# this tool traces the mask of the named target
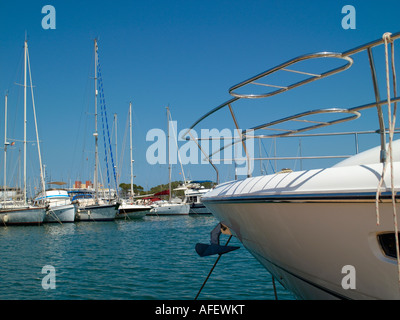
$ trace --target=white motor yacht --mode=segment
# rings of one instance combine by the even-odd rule
[[[62,189],[49,189],[51,190],[46,190],[45,194],[44,201],[47,205],[47,212],[45,217],[44,222],[50,223],[54,222],[55,223],[75,222],[75,207],[72,203],[67,191]],[[39,203],[44,198],[40,196],[34,200]]]
[[[235,124],[237,123],[231,105],[241,99],[268,98],[351,68],[356,55],[366,54],[368,75],[372,77],[375,99],[370,103],[347,109],[330,108],[306,112],[250,128],[254,132],[252,137],[243,130],[240,143],[244,144],[251,138],[272,138],[295,137],[309,130],[357,119],[368,109],[375,109],[374,116],[379,127],[374,133],[381,142],[377,147],[351,155],[335,165],[306,170],[285,170],[271,174],[252,177],[252,172],[248,171],[247,178],[219,184],[203,197],[202,201],[213,214],[275,278],[300,299],[400,299],[400,267],[397,217],[400,186],[400,142],[394,140],[395,130],[390,110],[400,99],[396,94],[394,57],[389,53],[400,34],[386,34],[380,39],[341,53],[324,52],[301,56],[272,68],[232,87],[229,91],[234,98],[212,110],[194,124],[190,130],[207,117],[224,107],[229,107]],[[296,65],[302,61],[332,59],[344,61],[341,65],[318,74],[297,69]],[[374,59],[372,53],[376,46],[385,53],[380,61],[386,68],[387,82],[381,86],[388,92],[394,92],[394,96],[386,95],[386,100],[380,98]],[[297,73],[303,76],[302,80],[283,86],[269,85],[267,79],[278,71],[286,74]],[[267,135],[254,135],[257,130],[272,130],[275,125],[290,122],[306,126],[298,129],[279,130]],[[308,115],[335,113],[341,117],[333,121],[308,121]],[[271,90],[265,93],[242,93],[257,85]],[[388,108],[388,116],[383,116],[383,108]],[[247,155],[247,162],[251,155]]]

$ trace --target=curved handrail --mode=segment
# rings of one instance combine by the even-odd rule
[[[323,127],[356,119],[360,117],[361,113],[355,110],[335,108],[325,109],[313,110],[301,113],[278,120],[261,125],[249,129],[254,131],[257,130],[266,129],[275,125],[290,121],[301,121],[313,123],[317,124],[295,130],[285,130],[288,132],[277,134],[269,135],[269,137],[287,136]],[[318,114],[324,114],[326,113],[337,113],[352,114],[349,116],[326,122],[321,122],[305,120],[297,120],[307,116]]]
[[[255,134],[247,134],[247,132],[253,132],[257,130],[267,129],[275,125],[290,121],[302,121],[316,124],[308,126],[298,129],[294,130],[284,129],[281,131],[287,131],[282,133],[276,134],[257,136],[258,137],[268,138],[279,137],[285,137],[311,130],[324,127],[331,125],[353,120],[358,119],[361,115],[360,111],[355,110],[335,108],[330,108],[328,109],[321,109],[309,111],[301,113],[278,120],[254,127],[244,131],[241,134],[241,138],[231,143],[227,144],[223,146],[218,150],[207,156],[210,158],[216,154],[238,143],[242,143],[244,141],[249,138],[255,138]],[[319,114],[323,114],[326,113],[338,113],[351,114],[348,116],[326,122],[322,122],[305,120],[297,120],[297,119],[312,115]]]
[[[348,69],[352,66],[353,62],[352,55],[359,53],[363,51],[368,51],[373,78],[373,82],[376,87],[376,77],[374,77],[374,67],[371,50],[372,48],[384,43],[384,40],[381,38],[376,40],[341,53],[324,52],[302,55],[281,64],[250,78],[231,87],[228,92],[234,97],[212,109],[196,121],[192,125],[182,136],[184,139],[188,134],[193,138],[190,131],[206,118],[213,114],[217,111],[227,106],[231,107],[232,103],[244,98],[249,99],[264,98],[273,96],[320,79],[321,79]],[[310,111],[254,127],[250,130],[256,130],[269,127],[276,124],[291,120],[295,120],[315,112],[337,112],[353,114],[347,117],[325,123],[320,123],[295,130],[290,130],[285,133],[274,135],[277,136],[286,136],[346,121],[357,119],[360,115],[359,111],[374,106],[378,108],[378,116],[382,118],[382,114],[380,107],[384,102],[379,100],[379,95],[376,94],[376,99],[375,103],[348,109],[337,109],[335,108]],[[287,67],[302,61],[313,59],[320,59],[322,58],[335,58],[345,60],[345,64],[327,71],[320,74],[316,74],[287,69]],[[309,76],[305,79],[285,86],[280,86],[262,83],[253,83],[255,81],[266,77],[278,71],[294,72]],[[261,94],[243,93],[238,93],[237,90],[250,84],[272,87],[277,89],[270,92]],[[390,35],[391,41],[393,41],[400,38],[400,31]],[[247,139],[245,131],[240,140],[233,143],[242,142]],[[381,136],[385,134],[384,126],[380,123]],[[205,153],[198,144],[197,144],[202,152]],[[212,163],[210,159],[211,155],[207,159]],[[214,167],[218,176],[218,170]],[[235,121],[234,115],[232,114],[233,120]]]
[[[326,77],[348,69],[352,66],[353,62],[352,58],[348,56],[344,56],[340,53],[324,52],[316,53],[304,55],[297,57],[279,65],[261,73],[233,86],[229,89],[229,93],[235,97],[242,98],[248,98],[252,99],[257,98],[264,98],[272,96],[289,90],[300,86]],[[285,87],[280,87],[276,90],[268,93],[260,94],[240,94],[234,91],[249,84],[265,86],[278,87],[273,85],[254,83],[254,81],[264,78],[278,71],[282,71],[299,73],[311,76],[310,77]],[[343,65],[320,74],[313,74],[294,70],[284,69],[287,67],[302,61],[313,59],[320,59],[323,58],[338,58],[347,61],[347,63]]]
[[[231,87],[228,91],[234,95],[233,91],[241,87],[250,82],[272,73],[291,64],[314,57],[314,58],[326,56],[334,57],[344,59],[350,62],[350,56],[383,44],[383,38],[379,39],[346,51],[342,53],[330,53],[326,52],[303,55],[288,61],[255,76],[249,79]],[[261,95],[255,95],[251,97],[248,95],[235,94],[233,98],[221,104],[205,114],[192,124],[190,127],[182,136],[183,137],[187,136],[190,131],[202,121],[217,111],[240,99],[245,97],[249,98],[254,98],[261,97]],[[292,85],[290,88],[291,89],[318,79],[311,79],[307,79]],[[344,70],[336,70],[337,68],[324,73],[323,77],[337,73]],[[288,90],[275,90],[275,91],[266,95],[267,97],[273,95],[287,91]],[[395,40],[400,38],[400,32],[391,34],[391,39]],[[348,69],[348,63],[342,67]],[[322,77],[318,77],[319,80]]]

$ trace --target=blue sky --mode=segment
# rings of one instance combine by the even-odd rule
[[[124,148],[125,164],[121,174],[121,182],[129,182],[128,156],[129,152],[129,140],[123,145],[129,102],[133,102],[135,182],[147,188],[168,181],[167,165],[148,165],[145,152],[152,142],[146,141],[146,133],[153,128],[166,129],[166,108],[169,104],[173,119],[177,121],[179,131],[189,126],[202,115],[231,97],[228,93],[229,87],[282,62],[303,54],[324,51],[343,51],[381,37],[383,33],[400,31],[398,16],[400,5],[399,1],[234,1],[209,0],[131,1],[15,1],[0,2],[0,72],[1,138],[3,134],[4,94],[9,91],[9,138],[21,139],[22,135],[22,89],[14,83],[20,83],[22,74],[23,41],[27,31],[43,161],[52,180],[72,181],[92,179],[93,134],[93,39],[98,38],[99,51],[108,116],[110,127],[116,112],[118,119],[118,158]],[[322,89],[317,85],[298,95],[290,93],[282,103],[276,99],[235,107],[244,127],[274,120],[307,110],[337,106],[348,107],[374,101],[370,81],[364,87],[353,81],[339,88]],[[207,165],[189,165],[184,168],[185,174],[193,179],[216,179],[212,168]],[[48,4],[56,8],[56,30],[42,29],[42,7]],[[353,5],[356,10],[356,30],[342,29],[342,8],[346,5]],[[228,113],[220,111],[214,120],[202,124],[204,128],[233,128]],[[18,151],[22,146],[17,143],[9,152],[9,176],[15,175]],[[220,176],[222,181],[233,178],[232,166],[221,167]],[[181,178],[179,166],[174,169],[173,180]],[[376,124],[361,123],[361,127],[377,129]],[[346,77],[339,75],[336,79],[343,85]],[[102,136],[98,142],[102,149]],[[315,99],[312,103],[308,100],[311,96]],[[27,126],[34,127],[31,120]],[[364,73],[359,80],[365,80]],[[270,150],[270,144],[263,147]],[[32,163],[35,155],[32,149]]]

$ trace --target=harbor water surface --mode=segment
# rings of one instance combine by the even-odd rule
[[[200,258],[194,250],[196,242],[209,243],[211,230],[216,226],[217,220],[212,216],[148,216],[139,220],[104,222],[86,222],[23,227],[0,227],[1,256],[0,299],[36,300],[85,300],[89,299],[154,300],[193,300],[196,296],[218,256]],[[275,300],[271,276],[234,236],[229,244],[242,247],[237,250],[222,256],[198,298],[205,300],[215,299],[222,300]],[[44,266],[54,266],[54,289],[43,289],[42,282],[48,274],[41,271]],[[295,297],[276,282],[278,300],[291,300]],[[225,243],[229,236],[221,235],[221,243]]]

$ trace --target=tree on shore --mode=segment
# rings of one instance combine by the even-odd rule
[[[135,194],[135,195],[139,195],[154,194],[159,192],[164,191],[169,189],[169,184],[161,184],[151,188],[150,190],[146,191],[145,191],[143,187],[139,185],[133,184],[133,190]],[[119,186],[121,190],[121,196],[123,197],[127,197],[130,193],[131,185],[126,183],[121,183]],[[181,181],[175,181],[171,183],[172,195],[176,196],[180,197],[184,195],[183,191],[174,191],[172,190],[176,188],[184,182]]]
[[[122,183],[119,186],[121,190],[121,193],[122,197],[127,197],[129,194],[131,189],[131,185],[130,184]],[[139,185],[133,184],[133,190],[135,194],[136,195],[140,195],[145,194],[144,189],[143,187]]]
[[[145,191],[143,187],[139,185],[133,184],[133,188],[135,195],[142,195],[155,194],[169,189],[169,185],[168,183],[166,184],[161,184],[151,188],[147,191]],[[171,184],[172,196],[183,197],[184,195],[184,191],[182,190],[176,191],[172,191],[184,183],[181,181],[172,181]],[[130,184],[122,183],[119,186],[121,190],[121,193],[122,197],[126,197],[129,195],[130,191]],[[211,188],[215,185],[215,183],[208,181],[200,183],[206,189]]]

